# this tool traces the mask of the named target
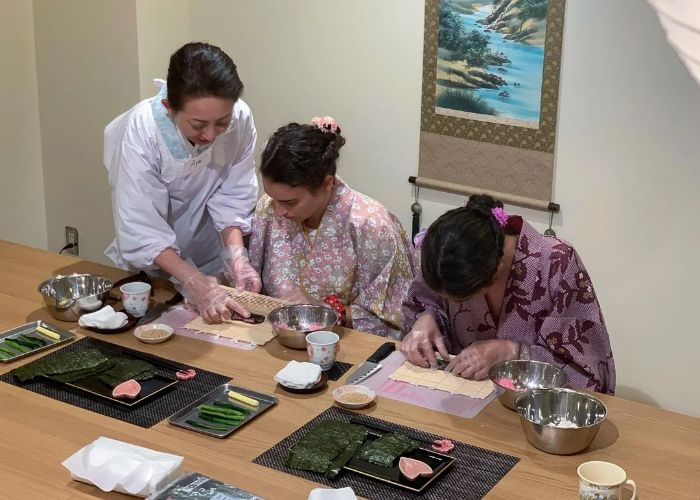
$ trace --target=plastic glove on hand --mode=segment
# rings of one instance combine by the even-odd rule
[[[240,291],[248,291],[254,293],[259,293],[262,288],[262,283],[260,277],[249,261],[247,250],[243,245],[230,245],[222,250],[221,255],[223,262],[224,273],[230,284]]]
[[[229,296],[227,291],[216,283],[200,272],[196,272],[183,283],[183,294],[189,303],[195,307],[206,323],[220,323],[225,320],[230,320],[232,311],[245,318],[249,317],[250,313],[233,299]]]

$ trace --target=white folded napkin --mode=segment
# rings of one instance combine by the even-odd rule
[[[351,486],[339,489],[317,488],[311,491],[307,500],[356,500],[357,498]]]
[[[312,387],[320,380],[322,371],[320,366],[314,363],[304,362],[290,361],[286,366],[275,375],[274,380],[284,386],[296,389],[306,389]]]
[[[112,306],[106,306],[98,311],[83,315],[79,319],[79,325],[83,327],[90,327],[104,329],[114,329],[122,327],[128,322],[128,318],[126,314],[122,312],[115,312]]]
[[[145,498],[164,486],[167,481],[172,481],[182,462],[184,457],[165,453],[103,437],[99,438],[81,449],[64,461],[62,465],[70,471],[73,479],[94,485],[104,491],[116,491]]]

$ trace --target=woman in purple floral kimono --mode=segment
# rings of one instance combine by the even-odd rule
[[[404,303],[404,335],[401,350],[412,363],[426,367],[435,364],[435,349],[442,355],[457,354],[446,369],[467,378],[482,379],[487,377],[490,367],[500,362],[521,358],[545,361],[562,368],[568,375],[572,385],[612,394],[615,388],[615,367],[605,323],[590,279],[579,256],[570,244],[557,238],[543,236],[519,217],[506,215],[500,203],[485,195],[471,196],[467,206],[449,211],[430,226],[421,247],[421,276],[415,280]]]
[[[277,130],[268,141],[262,155],[261,172],[266,194],[259,200],[252,226],[250,257],[252,265],[261,275],[265,294],[299,303],[325,301],[344,310],[346,326],[379,335],[399,338],[401,329],[401,305],[414,277],[415,264],[412,246],[397,218],[378,202],[352,189],[335,174],[339,151],[345,142],[335,121],[329,117],[314,119],[311,125],[290,124]]]

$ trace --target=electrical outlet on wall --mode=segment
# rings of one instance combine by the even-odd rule
[[[78,256],[79,254],[79,249],[78,228],[70,226],[65,226],[65,239],[66,245],[72,244],[73,246],[67,249],[62,253],[66,254]]]

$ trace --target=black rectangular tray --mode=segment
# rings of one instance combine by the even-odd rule
[[[423,448],[419,448],[411,452],[402,455],[403,457],[416,459],[426,463],[433,469],[433,474],[429,476],[419,476],[414,480],[410,480],[401,474],[398,463],[398,459],[393,467],[384,467],[353,457],[344,468],[349,471],[369,477],[373,479],[387,483],[393,486],[419,493],[423,491],[442,476],[454,463],[456,458]],[[368,436],[368,440],[374,440],[382,436],[379,434],[375,434],[372,429]]]
[[[179,381],[157,373],[154,377],[150,379],[138,381],[142,389],[136,399],[114,398],[112,394],[113,389],[99,380],[97,375],[85,378],[72,383],[56,381],[51,378],[52,382],[65,385],[120,404],[129,407],[133,407],[142,403],[157,395],[158,395],[171,388]]]
[[[245,425],[273,406],[277,404],[277,398],[273,396],[257,392],[227,383],[222,385],[180,411],[171,416],[167,421],[172,425],[215,437],[220,438],[225,438]],[[186,420],[198,419],[198,412],[197,407],[202,404],[212,403],[215,401],[220,401],[233,404],[250,411],[244,420],[238,425],[229,429],[220,431],[203,429],[198,428],[186,423]],[[260,402],[258,407],[248,405],[237,400],[230,400],[227,395],[229,391],[234,391],[257,400]]]
[[[74,339],[76,334],[41,320],[38,320],[0,333],[0,341],[9,338],[11,339],[23,334],[29,337],[34,337],[49,342],[44,346],[28,351],[30,352],[21,353],[6,359],[0,359],[1,363],[8,363],[37,353]],[[37,332],[36,327],[40,326],[59,335],[61,339],[54,339]]]

